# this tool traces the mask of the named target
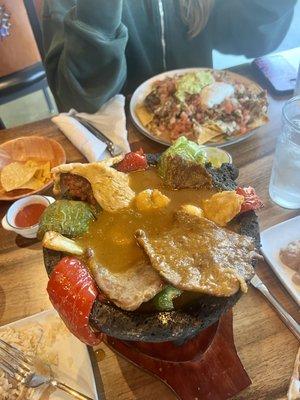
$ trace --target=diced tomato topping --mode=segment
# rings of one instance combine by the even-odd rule
[[[234,109],[234,107],[232,103],[229,99],[226,99],[224,103],[224,107],[225,111],[227,114],[231,114]]]
[[[250,119],[250,114],[249,110],[244,109],[242,115],[243,113],[243,124],[246,126]]]
[[[170,133],[170,139],[175,140],[181,136],[192,137],[193,133],[193,127],[192,123],[188,118],[186,113],[181,113],[181,115],[180,119],[175,119],[177,120],[173,123],[168,125],[168,130]]]
[[[241,213],[252,210],[256,210],[261,208],[262,206],[263,208],[263,203],[256,193],[254,189],[250,186],[248,187],[239,187],[236,189],[236,193],[243,196],[244,197],[244,201],[241,207]]]
[[[241,124],[240,126],[239,133],[240,134],[242,135],[246,133],[247,131],[247,127],[245,125]]]
[[[125,172],[126,173],[140,170],[144,170],[148,168],[148,163],[145,155],[144,154],[142,149],[139,150],[135,152],[133,152],[127,153],[122,161],[121,161],[116,165],[116,169],[121,172]]]
[[[99,344],[103,338],[103,334],[92,331],[89,322],[89,316],[95,300],[100,294],[96,285],[85,266],[81,261],[74,257],[64,257],[55,267],[50,277],[47,287],[49,297],[53,305],[68,328],[78,339],[87,344],[93,346]]]

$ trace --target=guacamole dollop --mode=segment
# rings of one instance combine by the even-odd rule
[[[210,71],[200,71],[194,72],[187,73],[183,75],[178,79],[177,84],[177,89],[175,94],[177,98],[181,101],[185,101],[186,94],[195,94],[201,92],[202,88],[214,82],[214,79]]]

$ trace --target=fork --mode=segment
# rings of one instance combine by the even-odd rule
[[[75,398],[81,400],[94,400],[89,397],[56,380],[51,377],[50,368],[48,365],[41,364],[38,369],[38,363],[31,357],[26,355],[21,351],[0,339],[0,368],[8,374],[13,379],[21,383],[27,387],[34,388],[38,387],[44,384],[47,384],[63,391],[71,395]],[[40,367],[49,372],[48,376],[46,376],[37,372]]]
[[[281,305],[269,291],[268,289],[258,276],[255,274],[251,280],[251,284],[263,294],[268,300],[278,313],[280,317],[285,324],[291,331],[296,337],[299,341],[300,339],[300,324],[295,321],[292,317]]]

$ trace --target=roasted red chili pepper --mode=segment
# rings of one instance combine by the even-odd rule
[[[126,173],[135,171],[140,170],[146,170],[148,167],[148,163],[145,155],[144,155],[142,150],[137,150],[139,151],[127,153],[124,157],[124,159],[119,162],[116,166],[116,168],[118,171]]]
[[[244,201],[241,207],[241,213],[252,210],[256,210],[261,208],[263,207],[263,203],[255,191],[251,186],[247,187],[239,187],[236,189],[236,193],[243,196],[244,197]]]
[[[55,267],[50,277],[47,287],[49,297],[53,305],[68,328],[75,336],[83,342],[91,346],[99,344],[102,340],[103,334],[93,331],[89,324],[89,317],[94,301],[99,295],[99,291],[96,284],[83,263],[75,257],[64,257]]]

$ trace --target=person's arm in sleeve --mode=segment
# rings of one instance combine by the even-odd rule
[[[60,111],[74,108],[79,111],[94,112],[106,101],[121,90],[126,80],[126,68],[125,49],[128,37],[126,28],[121,22],[122,0],[78,0],[74,4],[74,0],[47,0],[44,5],[43,30],[46,55],[44,61],[49,85],[54,95]]]
[[[213,24],[214,48],[224,53],[235,54],[242,54],[248,57],[256,57],[268,53],[277,48],[283,39],[290,25],[293,15],[294,7],[297,0],[216,0],[213,15]]]

